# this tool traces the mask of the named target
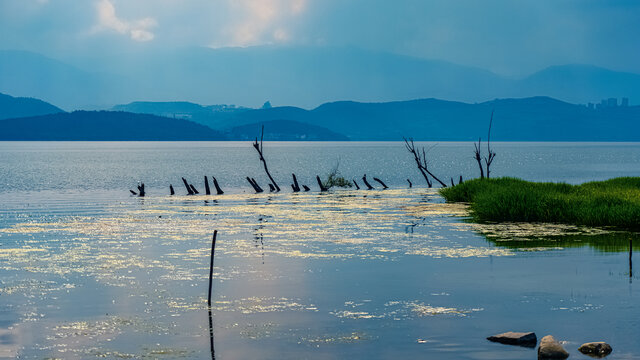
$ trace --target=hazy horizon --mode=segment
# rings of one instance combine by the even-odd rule
[[[79,2],[68,0],[34,0],[14,1],[2,0],[0,4],[0,32],[13,35],[0,38],[0,48],[33,51],[50,57],[63,59],[114,54],[133,56],[141,50],[166,49],[194,46],[217,48],[270,45],[295,47],[302,46],[352,47],[426,59],[435,59],[488,70],[502,76],[521,77],[552,65],[571,64],[587,64],[625,72],[640,73],[640,53],[636,50],[640,44],[636,34],[640,33],[640,3],[622,0],[605,2],[589,1],[482,1],[405,1],[389,3],[384,1],[290,0],[240,0],[208,1],[140,0],[136,1],[98,0]]]

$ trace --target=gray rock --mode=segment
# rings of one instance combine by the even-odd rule
[[[531,347],[535,347],[537,340],[536,334],[533,332],[507,332],[487,337],[487,340],[504,344],[524,346]]]
[[[565,359],[569,357],[569,354],[557,340],[551,335],[547,335],[542,338],[538,350],[538,359]]]
[[[582,353],[588,355],[595,357],[604,357],[608,355],[612,352],[612,347],[608,344],[604,342],[589,342],[581,345],[578,350]]]

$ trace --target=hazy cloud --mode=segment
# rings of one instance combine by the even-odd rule
[[[224,32],[227,36],[217,39],[212,43],[212,47],[231,46],[246,46],[288,42],[293,38],[289,26],[291,21],[305,12],[307,0],[228,0],[229,10],[232,15],[231,22],[227,24]]]
[[[132,40],[144,42],[145,41],[149,41],[154,39],[154,33],[149,31],[157,25],[157,21],[153,18],[148,17],[131,21],[127,21],[117,17],[115,5],[109,0],[99,0],[96,4],[96,8],[98,20],[98,24],[94,27],[93,32],[95,33],[106,30],[110,30],[130,36]]]
[[[445,0],[123,0],[0,0],[0,35],[0,48],[30,50],[56,57],[111,52],[127,53],[154,47],[166,49],[189,46],[209,46],[216,47],[266,45],[347,46],[441,60],[488,69],[502,74],[522,76],[551,65],[574,63],[592,64],[623,71],[640,72],[640,1],[634,0]]]

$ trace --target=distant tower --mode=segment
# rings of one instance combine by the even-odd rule
[[[607,106],[610,107],[617,107],[617,98],[609,98],[607,101]]]
[[[621,106],[624,107],[628,107],[629,105],[629,99],[625,97],[621,99]]]

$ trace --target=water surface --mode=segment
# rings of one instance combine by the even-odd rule
[[[234,359],[257,358],[311,359],[346,358],[532,359],[536,350],[488,343],[484,337],[503,331],[535,331],[539,337],[550,334],[564,341],[573,358],[587,358],[575,351],[582,342],[604,340],[614,346],[613,360],[640,357],[637,277],[630,268],[629,239],[640,252],[635,235],[588,228],[542,224],[477,225],[467,222],[465,205],[445,204],[435,189],[426,188],[402,143],[265,143],[265,155],[280,186],[288,190],[291,171],[315,190],[308,193],[253,194],[243,177],[249,175],[266,185],[266,177],[250,143],[47,143],[0,142],[0,358],[56,358],[203,358]],[[493,173],[540,181],[582,182],[640,174],[640,144],[498,143]],[[430,149],[430,169],[444,178],[475,177],[471,143],[440,143]],[[313,178],[327,173],[339,158],[341,174],[359,180],[363,173],[383,179],[392,189],[367,191],[343,190],[320,194]],[[185,176],[202,191],[202,176],[216,176],[227,193],[222,196],[185,196],[180,177]],[[211,233],[218,229],[211,318],[206,303]],[[139,180],[149,188],[146,199],[128,196]],[[175,185],[178,196],[168,196],[168,183]],[[409,190],[407,177],[417,185]]]

